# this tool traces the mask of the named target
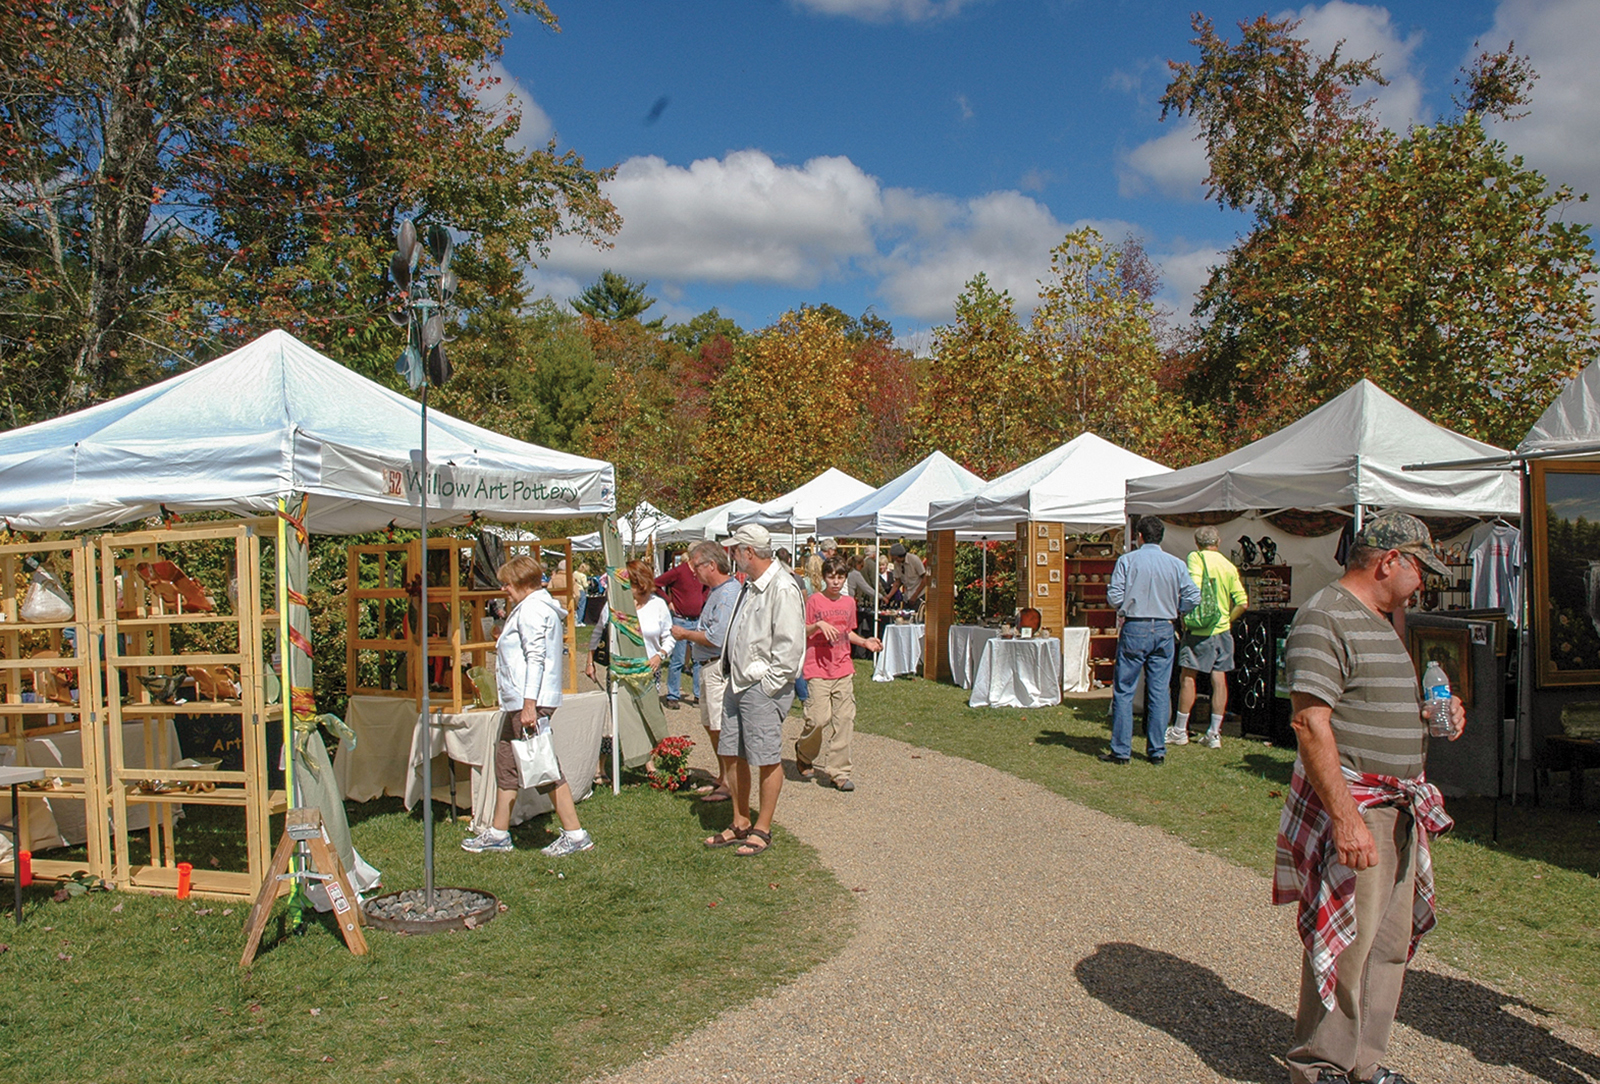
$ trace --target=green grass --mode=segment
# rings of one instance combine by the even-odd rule
[[[1270,877],[1277,826],[1294,753],[1253,739],[1227,739],[1219,751],[1192,745],[1170,750],[1167,765],[1157,770],[1139,758],[1123,768],[1094,759],[1109,743],[1109,700],[1082,700],[1047,709],[969,709],[964,689],[918,680],[873,683],[863,663],[857,668],[858,729],[987,764],[1121,819],[1149,825]],[[1499,842],[1491,841],[1492,801],[1460,799],[1445,803],[1458,827],[1433,845],[1441,922],[1426,940],[1427,947],[1444,960],[1533,1002],[1573,1024],[1600,1028],[1600,842],[1595,813],[1576,813],[1563,808],[1501,805]]]
[[[238,971],[247,905],[101,892],[54,904],[46,887],[31,888],[23,927],[0,926],[0,1034],[0,1079],[152,1081],[182,1080],[431,1081],[577,1080],[624,1065],[807,970],[843,944],[855,921],[852,897],[819,865],[815,852],[780,831],[771,853],[749,860],[699,846],[699,839],[727,823],[729,810],[635,785],[616,797],[601,792],[579,807],[597,850],[564,860],[545,859],[535,848],[550,840],[543,819],[515,830],[515,854],[471,856],[458,849],[466,826],[439,823],[436,884],[492,891],[509,909],[478,931],[407,937],[369,928],[370,956],[352,957],[330,925],[318,924],[295,936],[281,937],[281,904],[252,972]],[[421,884],[421,823],[392,800],[351,807],[355,843],[393,890]],[[203,812],[179,823],[197,844],[211,828]]]

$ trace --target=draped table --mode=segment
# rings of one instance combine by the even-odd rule
[[[413,706],[413,727],[404,779],[404,798],[407,809],[422,798],[425,772],[439,754],[470,767],[474,832],[481,832],[491,826],[495,802],[494,748],[498,738],[502,713],[497,709],[451,714],[433,714],[432,748],[425,753],[424,727]],[[566,695],[551,721],[556,755],[575,802],[590,796],[603,737],[608,731],[609,697],[602,691]],[[534,789],[520,790],[512,812],[511,824],[519,824],[553,808],[549,799]]]
[[[1086,692],[1092,689],[1092,672],[1089,660],[1090,637],[1093,631],[1090,627],[1077,626],[1063,629],[1061,634],[1062,646],[1062,666],[1063,690],[1069,692]]]
[[[83,799],[50,791],[28,791],[23,800],[43,797],[29,812],[29,850],[38,851],[84,843],[87,839],[87,820]],[[83,762],[81,731],[73,730],[24,739],[27,765],[42,768],[47,779],[53,775],[52,767],[82,768]],[[184,757],[173,718],[160,719],[151,733],[153,756],[158,765],[169,767]],[[143,719],[123,723],[124,764],[130,768],[145,767],[146,731]],[[129,803],[128,820],[131,831],[149,828],[150,807],[142,803]],[[0,745],[0,765],[11,766],[17,762],[16,745]],[[102,763],[109,763],[109,738],[106,734],[101,755]],[[9,840],[0,838],[0,860],[9,855]]]
[[[920,624],[890,624],[885,626],[882,632],[883,650],[877,654],[874,667],[873,680],[881,682],[891,681],[900,674],[918,672],[922,666],[925,626]]]
[[[1060,704],[1062,691],[1062,642],[1054,637],[1027,639],[997,638],[987,640],[974,677],[969,707],[1042,707]]]
[[[950,628],[948,638],[948,652],[953,682],[960,687],[970,689],[984,645],[989,640],[999,636],[999,630],[985,626],[955,625]]]

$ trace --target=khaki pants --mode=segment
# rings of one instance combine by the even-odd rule
[[[1374,807],[1363,814],[1377,847],[1378,864],[1355,875],[1356,940],[1337,958],[1335,1006],[1331,1011],[1322,1004],[1308,958],[1304,959],[1293,1045],[1288,1058],[1293,1084],[1314,1084],[1322,1068],[1351,1073],[1354,1079],[1367,1080],[1381,1064],[1388,1042],[1404,978],[1411,935],[1415,869],[1415,835],[1410,812],[1392,807]]]
[[[834,782],[850,779],[851,769],[850,751],[856,711],[852,675],[834,679],[809,679],[809,696],[805,704],[805,726],[796,742],[796,755],[802,761],[809,762],[825,772]]]

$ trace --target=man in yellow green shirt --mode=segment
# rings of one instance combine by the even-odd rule
[[[1187,569],[1201,593],[1201,603],[1186,616],[1178,658],[1181,673],[1177,717],[1165,736],[1166,745],[1187,745],[1189,716],[1195,703],[1197,674],[1208,671],[1211,685],[1210,723],[1200,742],[1210,748],[1220,748],[1220,731],[1227,703],[1226,673],[1234,669],[1234,649],[1231,625],[1248,607],[1248,597],[1235,566],[1218,552],[1219,533],[1214,526],[1202,526],[1194,532],[1195,551],[1187,556]]]

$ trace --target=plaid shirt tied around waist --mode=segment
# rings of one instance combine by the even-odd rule
[[[1299,903],[1298,926],[1325,1006],[1333,1008],[1337,958],[1356,938],[1355,897],[1356,873],[1340,862],[1333,838],[1332,820],[1305,774],[1302,763],[1297,759],[1280,823],[1277,845],[1272,900],[1274,904]],[[1356,772],[1347,766],[1341,768],[1359,811],[1389,804],[1410,810],[1416,827],[1416,873],[1408,960],[1413,956],[1422,936],[1436,924],[1433,872],[1428,838],[1453,827],[1453,820],[1445,813],[1441,793],[1420,774],[1413,779]]]

